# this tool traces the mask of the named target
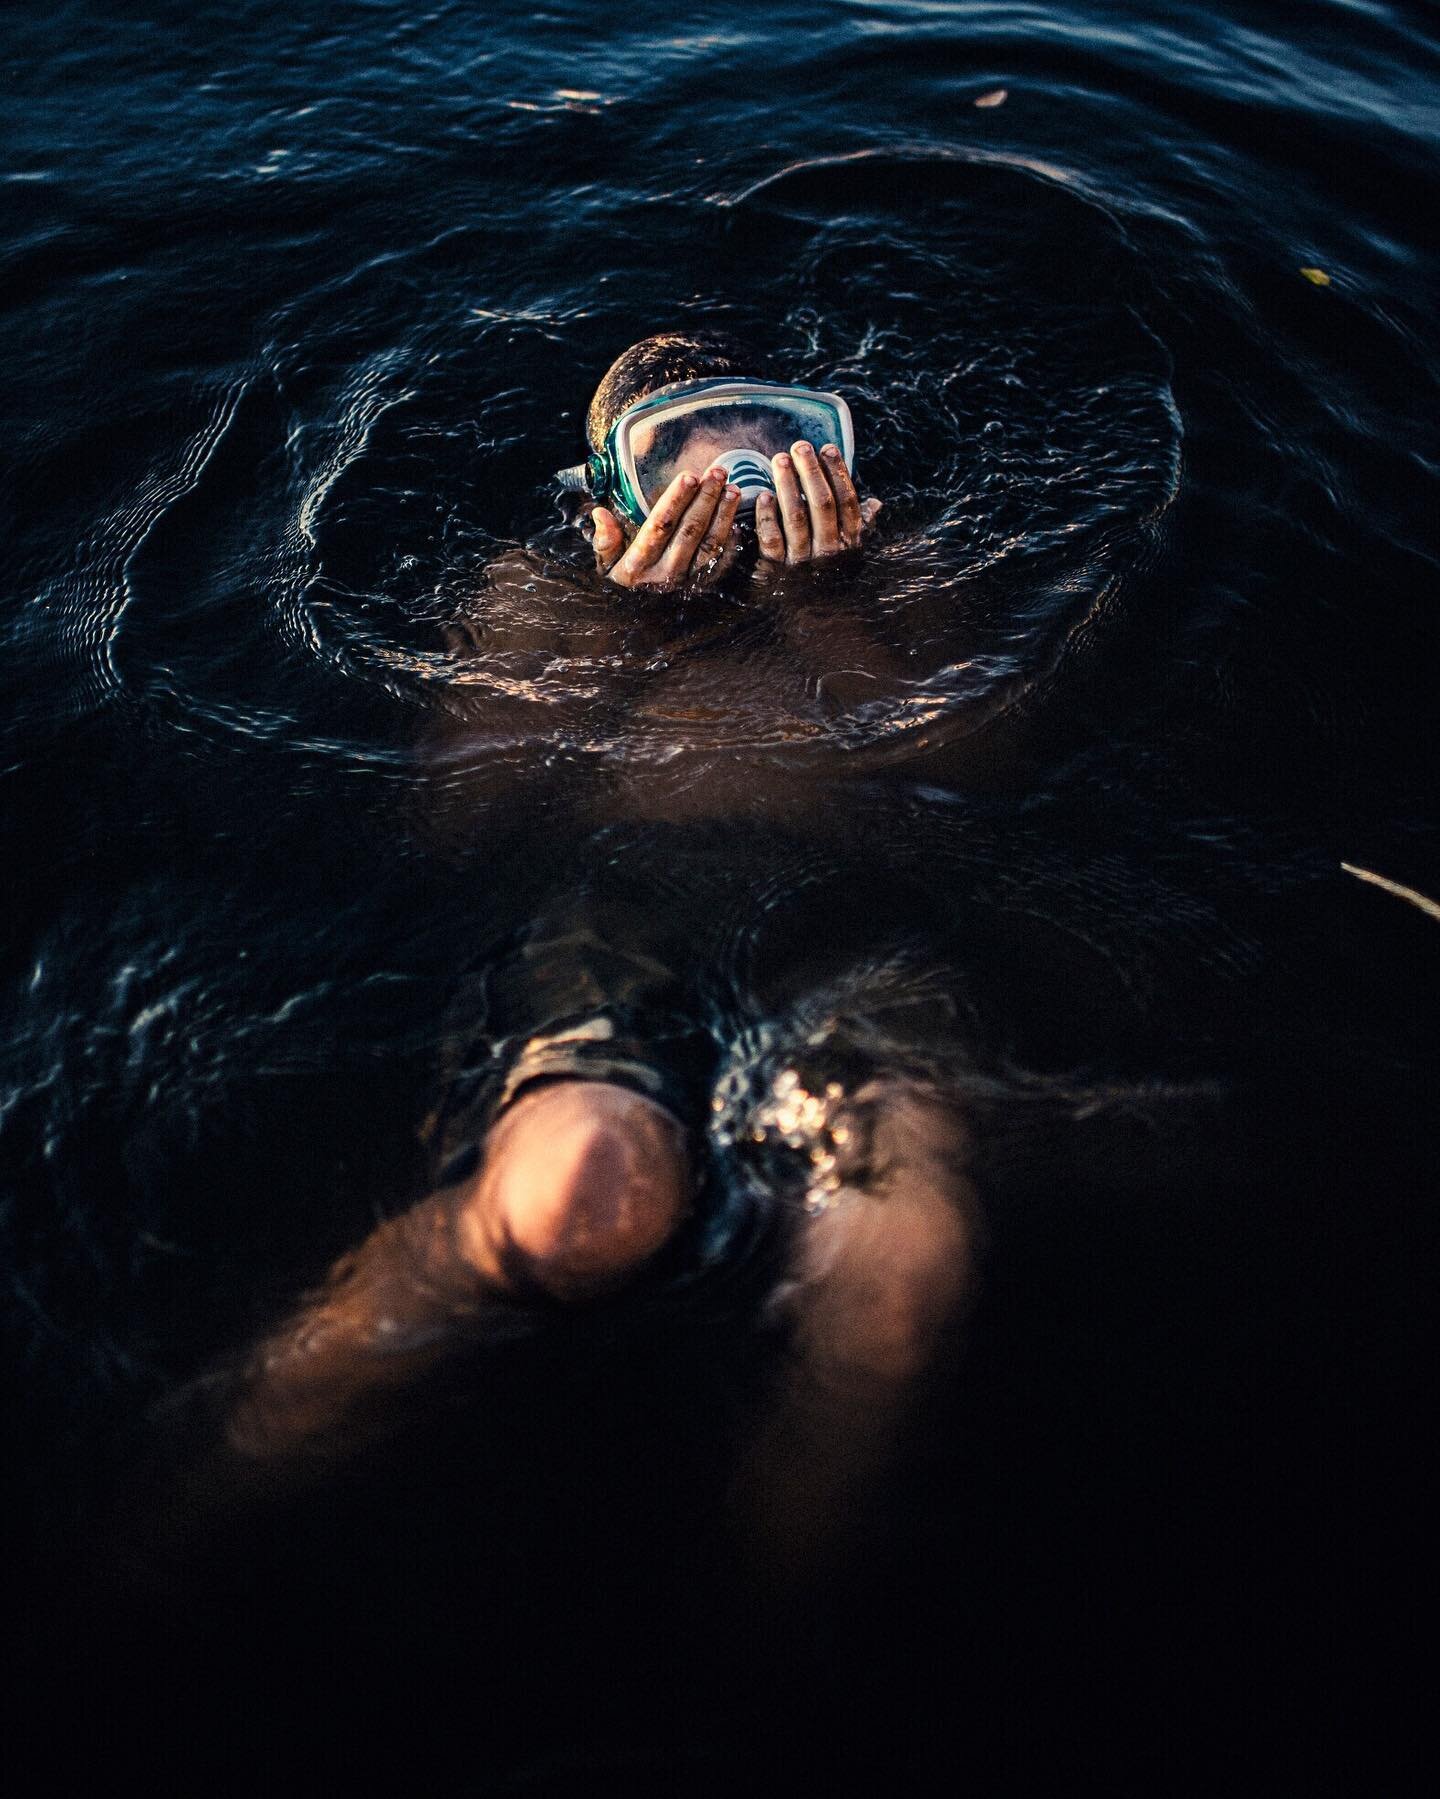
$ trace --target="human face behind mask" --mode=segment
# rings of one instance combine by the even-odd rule
[[[848,465],[854,458],[854,430],[848,403],[838,394],[751,378],[718,377],[668,383],[636,400],[614,419],[602,445],[586,464],[558,472],[557,479],[566,488],[583,489],[638,527],[642,524],[677,474],[687,471],[701,477],[712,463],[721,465],[741,491],[740,511],[752,511],[759,492],[775,489],[768,464],[800,440],[818,450],[827,445],[837,448]]]
[[[596,505],[592,512],[594,548],[598,569],[619,586],[673,588],[710,586],[725,576],[739,552],[739,488],[726,481],[727,469],[714,464],[701,480],[687,470],[676,475],[640,528],[628,531],[607,507]],[[883,504],[877,498],[860,499],[839,449],[829,445],[818,454],[808,442],[799,441],[769,461],[775,491],[761,491],[755,503],[754,536],[760,554],[756,572],[770,574],[802,564],[819,563],[861,548]]]

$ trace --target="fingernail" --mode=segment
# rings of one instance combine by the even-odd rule
[[[774,457],[773,461],[775,466],[781,469],[788,469],[791,465],[791,457],[784,452],[780,452]]]
[[[727,471],[721,466],[714,466],[707,473],[707,480],[716,481],[723,481],[726,477]]]
[[[840,458],[840,452],[837,446],[832,444],[828,444],[822,447],[821,454],[830,460],[835,461]]]
[[[797,440],[791,447],[793,454],[798,455],[811,450],[812,446],[805,440]]]
[[[740,492],[739,488],[733,485],[728,485],[726,489],[726,498],[731,501],[738,501],[740,497]]]
[[[687,490],[692,489],[698,485],[696,475],[687,471],[681,475],[681,488]]]

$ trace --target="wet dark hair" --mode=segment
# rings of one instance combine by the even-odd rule
[[[599,453],[614,422],[626,408],[668,383],[724,376],[764,378],[763,358],[741,339],[718,333],[664,333],[641,339],[616,358],[599,383],[587,415],[587,436],[592,449]]]

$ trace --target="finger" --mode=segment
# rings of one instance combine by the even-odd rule
[[[681,584],[689,577],[697,552],[709,529],[726,487],[726,473],[723,468],[712,468],[705,476],[672,534],[668,547],[653,570],[655,577],[668,584]]]
[[[869,498],[861,503],[862,534],[870,528],[883,507],[884,502],[876,498]]]
[[[827,445],[820,451],[825,472],[835,497],[837,507],[839,536],[843,547],[854,547],[859,543],[862,529],[862,515],[859,497],[841,451],[836,445]]]
[[[695,556],[695,569],[702,578],[718,574],[721,558],[732,545],[732,527],[738,511],[741,490],[728,484],[719,501],[710,527]]]
[[[838,526],[838,509],[835,495],[814,447],[808,441],[799,440],[792,447],[792,458],[808,508],[812,557],[822,557],[836,554],[842,547]]]
[[[597,568],[603,573],[609,571],[624,552],[626,539],[622,528],[608,508],[596,506],[591,515],[594,529],[593,544]]]
[[[673,531],[688,507],[698,484],[695,475],[683,470],[669,484],[622,557],[610,571],[610,578],[624,586],[632,586],[663,554]]]
[[[786,547],[775,495],[765,490],[757,496],[755,511],[755,522],[756,536],[761,556],[767,561],[784,562]]]
[[[723,547],[718,561],[706,576],[706,580],[713,583],[722,580],[738,559],[741,547],[741,538],[737,532],[733,532]]]
[[[786,561],[796,563],[808,560],[810,552],[810,523],[805,501],[797,481],[792,456],[782,452],[771,459],[771,464],[781,523],[786,542]]]

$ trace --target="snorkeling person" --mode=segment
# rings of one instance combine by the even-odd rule
[[[647,910],[637,931],[617,929],[613,903],[600,930],[569,901],[535,923],[486,1020],[487,1035],[517,1047],[449,1117],[434,1193],[378,1228],[335,1266],[325,1284],[255,1347],[234,1389],[226,1430],[230,1448],[261,1463],[343,1440],[467,1335],[517,1307],[575,1306],[611,1295],[666,1262],[694,1219],[699,1118],[709,1115],[708,1071],[675,1075],[676,1041],[697,1036]],[[707,588],[725,579],[754,545],[757,577],[861,552],[881,506],[855,489],[853,420],[841,395],[761,379],[755,356],[726,338],[672,335],[649,337],[621,354],[603,378],[588,411],[589,462],[557,477],[568,494],[578,494],[598,573],[621,589]],[[875,1462],[972,1282],[973,1208],[967,1132],[954,1107],[912,1082],[880,1074],[833,1107],[834,1197],[807,1220],[791,1250],[787,1288],[795,1296],[801,1373],[778,1408],[765,1454],[800,1483],[843,1486],[861,1464]],[[783,1483],[763,1480],[761,1509],[779,1503]],[[795,1452],[800,1434],[810,1436],[815,1454]]]

